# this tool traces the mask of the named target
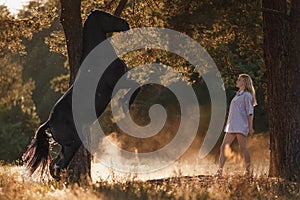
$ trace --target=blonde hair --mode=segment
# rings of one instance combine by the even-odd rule
[[[242,77],[245,81],[246,85],[245,86],[245,91],[246,91],[252,94],[253,98],[253,106],[256,106],[257,104],[256,96],[255,91],[253,84],[253,82],[251,78],[248,74],[240,74],[239,77]]]

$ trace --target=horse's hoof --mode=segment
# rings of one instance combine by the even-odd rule
[[[55,166],[50,166],[50,175],[57,181],[61,180],[60,179],[60,174],[61,170],[59,166],[55,164],[53,165]]]

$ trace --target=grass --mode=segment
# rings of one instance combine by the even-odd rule
[[[15,165],[10,165],[0,164],[0,200],[4,199],[15,200],[22,199],[26,200],[37,199],[58,199],[87,200],[100,199],[109,200],[154,199],[156,200],[169,199],[192,200],[197,199],[263,199],[300,199],[300,183],[287,182],[281,179],[267,177],[268,165],[269,161],[268,138],[263,134],[259,134],[254,137],[250,138],[248,144],[251,157],[255,163],[253,163],[253,172],[254,176],[250,178],[242,176],[242,171],[244,167],[240,164],[244,162],[234,148],[229,153],[224,172],[224,177],[219,179],[212,176],[216,171],[218,166],[214,161],[193,163],[189,160],[187,164],[183,162],[166,169],[167,170],[155,174],[150,177],[138,177],[134,174],[129,174],[125,176],[120,176],[117,172],[108,170],[104,167],[96,164],[92,165],[93,179],[100,181],[95,181],[88,186],[68,185],[64,182],[56,182],[52,180],[48,180],[38,181],[27,176],[22,167]],[[97,177],[97,172],[103,173],[102,179]]]
[[[286,181],[275,178],[269,178],[265,176],[261,176],[249,178],[241,175],[228,175],[223,178],[218,179],[209,175],[175,177],[162,179],[143,181],[135,180],[111,181],[113,182],[103,181],[99,181],[88,186],[80,187],[77,185],[67,185],[62,182],[57,182],[49,180],[39,181],[34,181],[23,174],[22,168],[14,165],[0,165],[0,199],[54,199],[70,199],[74,200],[79,199],[91,200],[96,199],[176,199],[232,199],[300,199],[300,184]]]

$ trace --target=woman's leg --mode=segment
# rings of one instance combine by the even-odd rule
[[[224,166],[226,159],[225,154],[225,150],[226,146],[230,146],[231,144],[234,140],[236,136],[236,134],[230,133],[226,133],[226,134],[223,140],[222,144],[220,148],[219,167],[219,169],[217,173],[217,175],[222,175],[223,166]]]
[[[241,134],[237,134],[238,143],[239,143],[240,150],[244,158],[245,162],[246,169],[246,173],[250,173],[250,166],[251,162],[250,160],[250,156],[247,145],[247,137]]]

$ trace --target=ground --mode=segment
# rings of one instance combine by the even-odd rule
[[[88,185],[69,185],[63,181],[59,182],[47,179],[41,180],[30,178],[25,174],[23,166],[0,164],[0,200],[5,199],[70,199],[74,200],[85,199],[121,199],[184,199],[270,199],[300,199],[300,184],[286,181],[276,178],[267,177],[268,163],[268,141],[264,135],[257,135],[249,140],[249,148],[251,152],[253,163],[253,176],[249,177],[243,176],[242,166],[238,163],[243,163],[238,153],[233,149],[229,154],[231,157],[226,165],[224,177],[220,178],[213,176],[217,168],[217,162],[213,161],[198,162],[198,166],[191,163],[178,163],[173,166],[173,170],[169,169],[151,177],[143,177],[136,174],[127,174],[127,176],[121,176],[112,171],[102,171],[102,175],[98,172],[98,177],[96,172],[103,170],[98,164],[93,164],[94,181]]]

